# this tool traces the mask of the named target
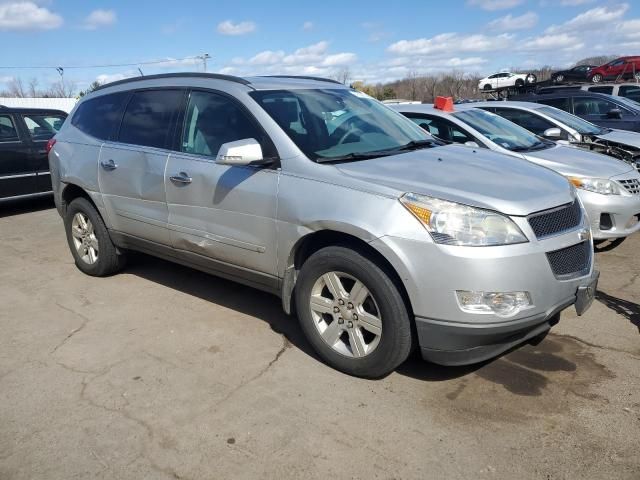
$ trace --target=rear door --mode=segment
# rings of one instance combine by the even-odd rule
[[[120,126],[115,138],[104,143],[100,152],[98,166],[98,175],[100,188],[107,213],[113,229],[137,238],[147,240],[164,245],[170,245],[170,236],[167,228],[168,220],[164,175],[170,148],[173,140],[178,116],[186,92],[181,89],[147,89],[133,92],[128,100]]]
[[[169,223],[173,244],[176,249],[201,255],[228,264],[271,275],[277,272],[276,206],[279,170],[271,167],[231,166],[215,164],[215,159],[222,144],[243,139],[252,138],[261,143],[264,157],[275,156],[275,149],[268,137],[253,117],[237,100],[222,93],[205,90],[194,90],[190,94],[181,132],[180,152],[171,153],[167,166],[165,179],[169,212]]]
[[[22,114],[21,119],[29,136],[30,152],[36,175],[37,192],[47,192],[52,190],[51,179],[46,148],[47,142],[58,132],[67,116],[60,113],[53,114],[36,113],[32,114]]]
[[[0,198],[8,198],[37,193],[35,166],[30,154],[30,146],[23,132],[18,127],[16,116],[12,114],[0,114]]]

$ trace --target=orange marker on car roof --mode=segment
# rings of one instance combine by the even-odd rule
[[[453,101],[453,97],[447,97],[439,96],[435,98],[434,104],[434,108],[441,110],[445,112],[450,112],[454,111]]]

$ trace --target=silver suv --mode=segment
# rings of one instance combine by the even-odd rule
[[[89,275],[105,276],[121,269],[127,250],[143,251],[279,295],[287,314],[295,310],[308,341],[325,361],[342,372],[365,377],[379,377],[395,369],[418,344],[425,359],[444,364],[464,364],[485,360],[546,331],[557,321],[560,311],[574,304],[581,314],[592,302],[598,275],[593,265],[592,242],[582,205],[568,181],[551,170],[488,151],[442,145],[409,120],[367,96],[328,79],[273,77],[242,78],[202,74],[170,74],[113,82],[81,100],[51,145],[49,157],[57,207],[64,220],[69,246],[78,268]]]

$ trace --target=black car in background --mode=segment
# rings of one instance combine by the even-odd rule
[[[52,189],[48,160],[47,143],[61,127],[67,116],[63,111],[46,109],[10,108],[0,106],[0,201],[9,199],[22,198],[49,193]]]
[[[509,100],[540,103],[552,106],[573,114],[599,126],[603,127],[640,132],[640,104],[629,99],[622,97],[579,90],[570,90],[559,90],[553,93],[535,94],[510,97]]]
[[[589,65],[579,65],[581,66],[576,66],[567,70],[564,70],[552,73],[551,77],[552,83],[560,84],[570,82],[586,82],[588,79],[588,75],[591,70],[597,66]]]

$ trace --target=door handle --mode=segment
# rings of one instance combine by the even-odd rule
[[[180,173],[176,175],[170,176],[170,180],[174,182],[175,183],[184,184],[188,184],[192,183],[192,178],[185,172],[178,172]]]
[[[107,171],[111,171],[116,169],[119,166],[111,159],[107,160],[109,161],[101,161],[100,163],[103,169]]]

